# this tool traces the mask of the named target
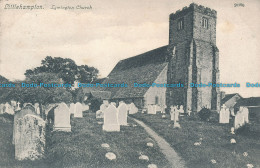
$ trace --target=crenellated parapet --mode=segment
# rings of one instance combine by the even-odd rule
[[[193,3],[188,6],[190,7],[185,7],[181,9],[183,10],[178,10],[174,13],[170,14],[170,19],[175,19],[183,16],[190,12],[194,12],[193,11],[201,13],[205,15],[206,15],[216,18],[217,16],[217,11],[214,10],[207,7],[201,6],[203,5],[198,5],[194,3]]]

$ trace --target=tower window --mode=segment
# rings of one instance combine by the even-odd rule
[[[202,18],[202,27],[208,29],[208,19],[206,18]]]
[[[178,30],[182,30],[184,27],[184,19],[182,18],[178,20]]]

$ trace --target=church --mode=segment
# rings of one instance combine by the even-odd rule
[[[103,84],[110,83],[126,83],[128,87],[117,88],[107,87],[101,91],[111,92],[110,100],[115,102],[124,101],[127,103],[133,102],[139,109],[145,108],[149,105],[157,105],[170,107],[172,105],[183,105],[185,110],[200,111],[203,107],[218,111],[220,107],[220,92],[219,88],[209,87],[190,87],[189,84],[192,83],[198,84],[219,83],[219,51],[216,45],[216,29],[217,13],[215,10],[192,3],[189,7],[185,7],[177,12],[170,14],[169,19],[169,44],[133,57],[119,61],[109,75],[103,82]],[[134,83],[144,84],[181,84],[181,87],[134,87]]]

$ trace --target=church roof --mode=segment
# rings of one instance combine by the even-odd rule
[[[145,83],[152,84],[157,78],[162,71],[168,64],[166,61],[167,51],[167,45],[162,47],[158,48],[136,56],[132,57],[119,61],[115,67],[108,76],[102,84],[109,83],[119,84],[122,83],[127,84],[127,87],[119,87],[111,88],[113,87],[108,87],[103,90],[107,91],[111,91],[111,99],[126,98],[132,98],[143,97],[146,92],[149,88],[147,87],[133,87],[135,82],[141,84]]]
[[[237,107],[241,106],[254,107],[260,107],[260,97],[251,97],[249,98],[243,98],[239,100],[235,106]]]
[[[235,94],[226,94],[224,98],[221,100],[222,104],[224,104],[225,103],[236,95],[238,95],[241,99],[242,97],[237,93],[233,93]]]

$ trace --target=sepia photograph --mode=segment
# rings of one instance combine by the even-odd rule
[[[260,0],[255,0],[140,0],[22,0],[0,0],[0,168],[260,168],[260,10]]]

